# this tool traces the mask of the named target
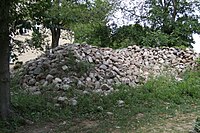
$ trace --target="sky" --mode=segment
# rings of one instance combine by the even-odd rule
[[[119,12],[116,12],[115,16],[118,17],[113,21],[117,22],[117,23],[119,26],[131,24],[135,23],[133,21],[129,21],[123,18],[123,14]],[[200,35],[196,34],[193,34],[194,42],[196,43],[192,44],[192,45],[195,52],[200,53]],[[123,3],[125,6],[131,7],[131,4],[129,2],[132,0],[124,0]],[[144,1],[142,0],[135,0],[135,3]],[[200,12],[196,13],[199,14],[199,13]]]
[[[194,37],[195,44],[192,44],[194,48],[194,51],[198,53],[200,53],[200,35],[196,34],[193,34],[193,39]]]

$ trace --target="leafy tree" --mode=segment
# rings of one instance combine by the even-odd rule
[[[113,41],[113,47],[116,48],[123,47],[127,47],[129,45],[141,45],[139,44],[143,43],[143,38],[146,37],[147,28],[143,27],[139,24],[136,24],[132,25],[127,25],[117,28],[116,31],[114,31],[112,39]]]
[[[77,23],[71,27],[75,34],[75,42],[84,42],[95,45],[102,46],[109,45],[110,41],[109,36],[110,38],[111,30],[108,24],[109,19],[109,15],[110,15],[113,8],[113,6],[109,1],[105,0],[104,1],[100,0],[95,0],[90,9],[88,13],[89,18],[91,18],[86,22],[88,23]]]
[[[195,14],[195,10],[198,10],[199,2],[194,0],[189,2],[185,0],[145,0],[145,2],[138,4],[141,6],[132,6],[132,9],[129,8],[129,6],[124,6],[123,1],[112,1],[117,4],[117,9],[124,12],[124,18],[127,18],[129,20],[134,19],[136,24],[125,26],[120,27],[114,30],[109,26],[108,27],[107,22],[101,23],[96,23],[84,25],[80,25],[76,30],[80,32],[75,33],[76,41],[85,41],[90,44],[95,44],[101,46],[109,46],[114,48],[125,47],[133,44],[149,46],[155,47],[166,46],[186,46],[186,47],[190,46],[193,42],[192,33],[199,33],[200,27],[198,20],[200,16]]]
[[[9,22],[10,20],[9,16],[10,16],[9,12],[11,5],[11,0],[1,0],[0,5],[0,65],[1,63],[0,68],[0,119],[7,119],[10,113],[10,83],[9,64],[9,54],[10,50],[9,45],[10,45],[9,36]]]
[[[33,46],[29,43],[24,44],[24,42],[19,40],[15,38],[16,35],[23,34],[23,28],[27,29],[31,29],[32,28],[31,25],[30,18],[29,20],[28,13],[29,9],[28,9],[26,0],[13,0],[12,4],[10,8],[10,24],[9,22],[10,38],[11,42],[10,47],[10,52],[11,60],[14,61],[18,59],[18,54],[24,53],[25,52],[27,47],[26,46]],[[33,47],[29,47],[31,48]]]
[[[199,7],[199,1],[176,0],[163,0],[165,1],[157,0],[147,0],[146,2],[146,6],[150,9],[148,13],[146,14],[148,15],[147,20],[150,25],[151,28],[156,31],[160,30],[163,33],[169,36],[173,41],[176,37],[176,42],[168,42],[169,47],[170,46],[179,45],[190,46],[193,41],[192,34],[193,33],[198,33],[200,32],[200,28],[199,24],[198,19],[200,16],[195,14],[195,8],[197,11],[197,7]]]
[[[41,24],[45,27],[49,29],[50,29],[52,36],[52,40],[51,47],[53,48],[57,46],[59,41],[61,29],[64,29],[70,31],[75,24],[86,24],[91,23],[100,11],[95,10],[100,4],[98,3],[104,3],[104,1],[102,0],[89,1],[87,0],[78,0],[62,1],[62,2],[58,0],[50,1],[52,0],[47,0],[43,1],[37,1],[33,3],[29,3],[29,15],[34,24],[35,23]]]
[[[77,26],[74,27],[75,37],[75,42],[81,42],[79,43],[85,42],[89,44],[98,46],[103,47],[113,46],[112,45],[112,38],[111,31],[112,31],[108,24],[107,26],[106,23],[98,22],[100,23],[93,24],[95,25],[89,24],[81,24]]]
[[[150,29],[147,35],[143,37],[142,45],[163,46],[161,45],[170,46],[190,46],[193,41],[192,34],[195,33],[199,33],[200,31],[200,25],[198,21],[200,17],[200,15],[196,14],[195,11],[199,11],[200,3],[199,1],[195,0],[187,1],[189,0],[145,0],[145,3],[141,3],[138,5],[132,7],[132,9],[126,6],[121,8],[122,12],[124,12],[128,17],[129,15],[129,19],[135,20],[135,22],[139,23]]]

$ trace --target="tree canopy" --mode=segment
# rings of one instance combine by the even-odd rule
[[[124,28],[119,28],[117,32],[121,32],[119,33],[123,40],[122,33],[124,34],[124,40],[128,39],[130,44],[131,40],[138,45],[144,45],[156,47],[157,46],[184,46],[188,47],[193,43],[193,39],[192,34],[195,33],[200,33],[200,26],[199,21],[200,15],[196,13],[200,11],[200,2],[196,0],[186,1],[188,0],[146,0],[142,2],[135,3],[135,1],[130,1],[129,5],[133,6],[127,6],[127,4],[122,4],[117,8],[123,13],[123,17],[129,21],[134,21],[135,24],[138,24],[145,28],[138,39],[134,39],[135,35],[129,34],[129,36],[126,35],[126,32],[130,32],[130,28],[125,28],[127,26],[123,26]],[[137,30],[135,31],[133,32],[138,32]]]
[[[97,0],[93,1],[83,0],[78,0],[62,1],[62,2],[58,0],[50,1],[52,0],[47,0],[43,1],[38,1],[31,3],[30,2],[27,4],[29,11],[29,17],[33,24],[41,24],[46,28],[50,29],[52,36],[52,42],[51,47],[53,48],[57,46],[59,40],[61,29],[71,31],[75,24],[76,26],[84,24],[88,24],[92,25],[94,23],[98,21],[102,21],[105,19],[108,12],[109,8],[108,2],[105,0]]]

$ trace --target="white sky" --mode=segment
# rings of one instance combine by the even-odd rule
[[[198,53],[200,53],[200,35],[196,34],[193,34],[193,39],[194,37],[195,44],[192,44],[194,48],[194,51]]]
[[[116,24],[119,24],[119,26],[131,24],[135,23],[133,21],[129,21],[123,18],[123,14],[119,12],[118,11],[115,15],[118,19],[113,20],[118,23]],[[194,47],[194,51],[198,53],[200,53],[200,35],[196,34],[193,34],[193,36],[195,43],[191,45]],[[125,5],[129,7],[131,7],[131,4],[129,2],[132,0],[124,0],[123,3]],[[138,3],[136,2],[141,2],[144,0],[135,0],[136,5]]]

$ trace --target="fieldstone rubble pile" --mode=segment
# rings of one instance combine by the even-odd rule
[[[88,93],[88,91],[101,92],[109,92],[113,91],[112,85],[122,83],[127,84],[133,86],[144,82],[152,75],[156,75],[164,73],[177,75],[186,70],[195,67],[197,64],[195,60],[199,57],[199,54],[195,53],[190,49],[183,50],[175,48],[148,48],[136,46],[130,46],[126,48],[114,50],[110,48],[98,48],[98,47],[85,44],[67,44],[53,49],[52,53],[47,53],[34,60],[27,62],[23,67],[23,77],[21,81],[22,86],[32,93],[37,94],[41,93],[41,88],[47,86],[54,85],[54,89],[66,91],[72,86],[74,85],[81,88],[83,93]],[[81,67],[76,71],[72,72],[70,68],[75,67],[69,65],[70,54],[70,50],[74,55],[76,57],[74,62],[80,62],[84,61],[92,64],[92,67],[85,73],[81,75],[78,73],[81,72]]]

